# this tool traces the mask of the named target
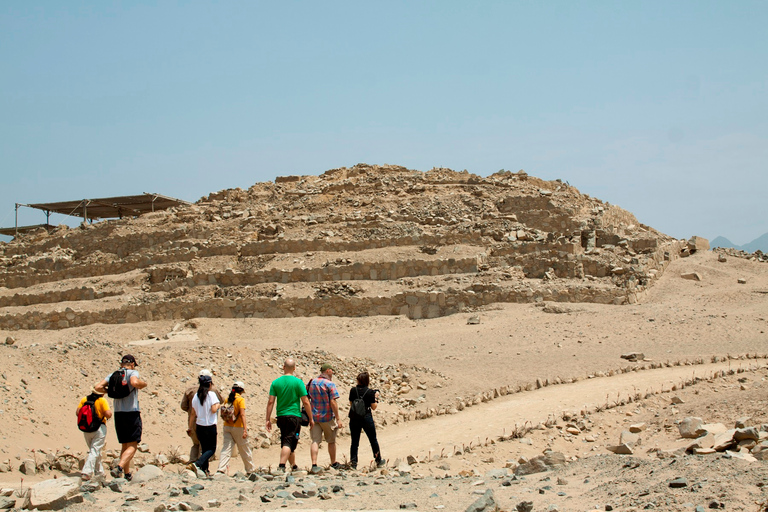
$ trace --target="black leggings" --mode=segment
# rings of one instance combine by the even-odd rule
[[[196,462],[197,467],[208,473],[209,465],[208,461],[215,453],[217,446],[217,425],[208,426],[196,425],[196,433],[200,443],[200,456]]]
[[[363,418],[357,417],[354,418],[350,417],[351,445],[350,450],[350,461],[353,466],[357,467],[358,457],[358,450],[361,434],[361,430],[364,430],[367,437],[371,445],[374,457],[377,463],[381,461],[381,455],[379,445],[377,439],[375,425],[372,414],[368,413]]]

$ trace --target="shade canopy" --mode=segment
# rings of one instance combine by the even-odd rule
[[[121,218],[125,216],[137,216],[145,213],[168,209],[174,206],[189,204],[185,201],[156,194],[145,193],[140,195],[125,196],[46,203],[27,204],[25,206],[51,212],[93,220],[111,218]]]

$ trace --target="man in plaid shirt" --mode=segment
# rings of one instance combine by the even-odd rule
[[[308,387],[308,393],[311,405],[314,424],[310,430],[310,434],[312,442],[310,450],[312,466],[311,472],[316,474],[321,471],[317,463],[318,454],[321,442],[324,436],[328,446],[328,451],[331,461],[331,467],[335,469],[341,468],[341,464],[336,461],[336,436],[337,430],[343,427],[339,413],[337,400],[339,396],[336,386],[332,381],[334,370],[331,364],[326,363],[321,366],[320,374],[311,381]]]

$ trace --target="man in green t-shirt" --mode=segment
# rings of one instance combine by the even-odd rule
[[[266,426],[267,432],[271,432],[272,428],[271,414],[276,401],[276,422],[281,432],[281,448],[279,468],[285,470],[286,461],[290,461],[292,468],[296,469],[295,460],[295,451],[300,433],[301,408],[302,403],[306,411],[311,411],[306,388],[302,380],[295,376],[295,362],[291,357],[284,361],[283,370],[284,375],[276,379],[271,383],[266,411]],[[309,417],[309,427],[313,427],[314,423],[310,412]]]

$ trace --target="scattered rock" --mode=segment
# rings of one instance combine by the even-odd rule
[[[688,486],[688,482],[687,479],[680,477],[682,478],[677,478],[669,482],[669,487],[672,488],[683,488]]]
[[[632,447],[626,444],[622,444],[614,446],[608,446],[607,449],[612,452],[616,454],[623,454],[630,455],[634,453]]]
[[[0,497],[0,510],[4,510],[14,508],[16,504],[16,500],[12,498],[4,497]]]
[[[23,508],[43,510],[59,510],[70,505],[83,502],[83,497],[79,493],[80,482],[79,478],[71,477],[63,477],[65,478],[52,479],[39,482],[31,486],[27,495]]]
[[[681,278],[688,280],[699,281],[701,281],[701,276],[696,272],[687,272],[689,273],[685,273],[681,274]]]
[[[645,357],[643,353],[639,352],[629,352],[631,353],[622,354],[620,357],[631,362],[635,362],[644,360]]]
[[[37,474],[35,462],[30,459],[26,459],[20,464],[19,471],[24,474],[29,476]]]
[[[746,284],[747,282],[748,281],[744,278],[738,278],[737,281],[738,284]]]
[[[480,324],[480,317],[478,316],[470,316],[467,321],[467,325],[475,325]]]
[[[697,417],[687,417],[682,420],[678,426],[680,436],[684,438],[697,438],[706,433],[702,426],[704,423],[702,419]]]
[[[468,507],[465,510],[465,512],[496,512],[498,509],[494,496],[493,491],[489,489],[484,492],[484,494]]]
[[[14,345],[16,341],[14,337],[8,336],[5,340],[5,344],[11,346],[9,345]]]
[[[158,478],[163,476],[163,471],[158,467],[154,465],[149,464],[140,468],[134,472],[133,478],[135,482],[144,482]]]

